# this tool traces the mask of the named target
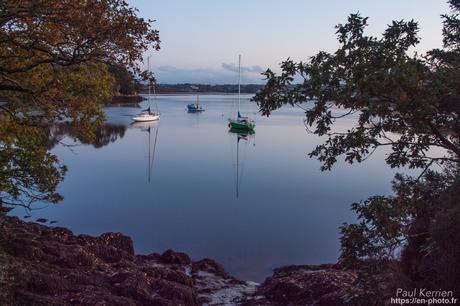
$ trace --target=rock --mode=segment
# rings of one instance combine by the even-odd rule
[[[248,304],[262,305],[345,305],[345,296],[347,289],[351,287],[353,282],[356,278],[355,272],[349,271],[343,271],[332,265],[321,265],[319,266],[291,266],[275,269],[273,276],[266,279],[258,289],[254,296],[258,296],[263,298],[256,301],[254,299]]]
[[[186,265],[191,263],[191,259],[190,258],[187,254],[179,252],[175,252],[169,249],[170,250],[165,251],[160,257],[160,258],[163,263],[170,264],[179,264]]]
[[[251,282],[242,281],[232,277],[217,263],[209,258],[193,262],[187,254],[168,250],[161,254],[135,255],[131,238],[119,233],[106,233],[98,237],[86,235],[75,236],[70,230],[60,227],[53,228],[35,223],[27,223],[15,217],[0,217],[0,305],[171,305],[198,305],[202,304],[215,305],[343,305],[345,292],[356,277],[353,272],[343,271],[336,265],[302,266],[290,266],[276,269],[271,277],[267,278],[262,285]]]
[[[132,260],[132,255],[127,253],[123,250],[107,245],[103,244],[99,244],[95,243],[88,247],[89,251],[94,254],[97,258],[102,259],[104,262],[109,263],[116,263],[122,260],[123,259]]]
[[[208,258],[206,258],[201,260],[194,263],[193,262],[192,270],[194,273],[198,271],[204,271],[212,273],[219,276],[223,278],[230,278],[229,274],[224,270],[225,269],[213,260]]]
[[[71,284],[57,273],[51,273],[36,273],[32,274],[29,280],[26,288],[31,291],[37,294],[43,295],[47,295],[52,296],[59,293],[69,291],[71,287]]]
[[[73,304],[94,305],[198,305],[198,298],[193,278],[185,273],[184,265],[191,265],[191,260],[186,254],[167,250],[162,256],[134,256],[133,242],[130,238],[119,233],[107,233],[97,237],[85,235],[74,236],[72,232],[63,228],[52,228],[34,223],[27,223],[12,217],[1,217],[0,262],[0,305],[69,305]]]
[[[134,255],[134,250],[133,243],[131,238],[120,233],[107,233],[103,234],[99,237],[97,239],[102,242],[117,249],[123,250],[124,251],[131,255]]]
[[[41,235],[45,240],[49,240],[49,237],[52,236],[56,238],[58,238],[62,241],[67,241],[75,238],[72,232],[72,231],[62,227],[56,227],[52,228],[48,229],[50,230],[43,231],[42,230]]]

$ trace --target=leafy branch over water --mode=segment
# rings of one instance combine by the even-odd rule
[[[350,163],[365,161],[378,147],[390,147],[390,152],[385,158],[390,167],[406,166],[420,170],[421,174],[415,178],[397,175],[394,182],[394,197],[374,196],[363,202],[353,204],[352,209],[358,213],[359,224],[344,224],[341,228],[342,253],[339,259],[344,267],[358,269],[363,276],[355,288],[362,290],[349,295],[359,303],[378,304],[391,294],[391,286],[424,287],[451,290],[460,295],[460,180],[459,176],[460,154],[460,0],[449,0],[453,13],[443,16],[443,49],[434,49],[423,56],[409,55],[408,50],[419,43],[418,24],[414,21],[393,21],[380,38],[364,35],[369,20],[355,13],[349,16],[347,23],[336,26],[340,48],[334,53],[320,52],[305,62],[295,62],[289,59],[281,64],[281,74],[276,74],[270,70],[266,71],[267,84],[254,98],[263,114],[267,115],[286,104],[297,105],[313,99],[313,105],[306,110],[306,123],[315,135],[327,137],[325,143],[317,146],[309,155],[322,161],[322,170],[330,170],[341,155]],[[347,131],[338,131],[333,128],[336,121],[353,114],[359,114],[355,125]],[[433,156],[433,148],[439,148],[442,153]],[[439,164],[438,173],[431,167]]]
[[[104,117],[98,102],[110,98],[114,90],[115,80],[109,67],[118,67],[152,78],[147,72],[141,72],[138,65],[144,52],[150,47],[158,49],[160,40],[157,31],[152,28],[152,21],[137,17],[137,11],[121,0],[64,1],[60,0],[34,1],[15,1],[7,0],[0,3],[0,97],[4,100],[0,104],[0,192],[1,204],[30,206],[35,201],[57,202],[63,198],[56,192],[56,187],[63,177],[66,169],[46,148],[49,135],[48,127],[56,122],[65,121],[73,127],[78,127],[78,138],[87,143],[95,137],[96,127],[103,122]]]
[[[278,75],[269,70],[264,73],[267,79],[267,85],[254,98],[265,116],[285,104],[296,105],[311,99],[315,101],[313,106],[306,111],[306,123],[314,128],[313,134],[329,136],[325,143],[316,147],[310,154],[323,162],[322,170],[329,170],[340,155],[345,155],[345,160],[351,163],[363,161],[376,147],[389,146],[392,150],[385,160],[393,167],[406,166],[417,168],[429,165],[433,161],[440,162],[451,161],[458,164],[460,152],[459,132],[460,128],[458,115],[460,110],[459,102],[458,51],[458,42],[447,40],[445,50],[432,50],[426,57],[409,56],[407,50],[419,42],[417,22],[394,21],[380,39],[364,35],[368,19],[353,13],[346,24],[337,26],[337,34],[341,48],[332,54],[320,52],[307,62],[296,63],[289,59],[281,64],[282,72]],[[358,112],[359,117],[355,126],[346,132],[333,131],[333,124],[339,119]],[[429,150],[434,147],[442,148],[452,153],[439,158],[430,156]],[[346,115],[336,114],[337,110],[344,109]],[[296,75],[302,79],[302,83],[296,83]]]

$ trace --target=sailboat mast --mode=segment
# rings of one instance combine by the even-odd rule
[[[150,89],[151,85],[150,80],[149,79],[148,84],[148,98],[150,102],[151,88]],[[150,72],[150,56],[147,57],[148,67],[148,72]]]
[[[241,81],[241,53],[239,56],[238,75],[239,73],[238,82],[238,114],[240,111],[240,99],[241,87],[241,83],[240,85]]]
[[[156,94],[156,88],[154,85],[153,89],[154,95],[155,109],[157,114],[159,114],[158,103],[157,105]]]

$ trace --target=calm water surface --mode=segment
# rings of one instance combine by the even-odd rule
[[[335,262],[339,253],[338,228],[343,222],[354,222],[354,215],[350,210],[350,204],[374,194],[390,194],[390,182],[394,172],[384,164],[382,151],[362,165],[351,165],[340,163],[330,172],[321,172],[319,162],[306,156],[322,140],[306,132],[303,123],[304,115],[302,109],[286,107],[275,112],[268,118],[257,116],[257,106],[249,101],[250,96],[243,96],[242,111],[254,117],[257,123],[256,134],[243,137],[228,131],[227,118],[235,113],[236,95],[206,95],[201,97],[205,113],[191,114],[186,112],[186,105],[194,100],[194,95],[164,95],[157,98],[162,117],[160,123],[131,125],[131,116],[139,112],[137,107],[112,107],[105,109],[110,129],[104,130],[104,142],[97,145],[81,145],[71,149],[59,145],[52,150],[68,168],[68,172],[59,189],[65,198],[63,202],[32,212],[32,219],[43,217],[59,221],[56,225],[68,227],[75,232],[96,235],[109,231],[118,231],[132,236],[137,253],[161,252],[170,248],[188,253],[195,259],[210,257],[223,264],[227,271],[243,279],[260,281],[270,274],[273,268],[290,264],[311,264]],[[343,120],[341,128],[345,128],[351,123]],[[23,216],[24,212],[16,209],[15,214]],[[68,137],[64,141],[71,144],[73,139]]]

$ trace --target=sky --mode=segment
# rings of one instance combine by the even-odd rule
[[[279,72],[279,63],[289,58],[296,60],[304,60],[320,51],[334,52],[338,46],[334,26],[340,23],[345,23],[349,14],[358,12],[363,16],[369,16],[367,34],[379,37],[392,20],[413,19],[419,22],[421,42],[412,52],[422,53],[434,48],[442,47],[442,20],[440,15],[449,12],[449,6],[445,0],[387,0],[383,1],[363,0],[218,0],[128,0],[130,5],[137,8],[141,17],[157,20],[152,26],[160,32],[161,51],[148,51],[145,56],[151,55],[151,67],[157,78],[159,83],[186,83],[219,84],[236,83],[238,78],[237,71],[238,54],[242,54],[242,83],[263,83],[260,73],[268,68]]]

